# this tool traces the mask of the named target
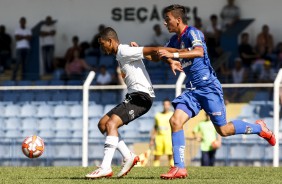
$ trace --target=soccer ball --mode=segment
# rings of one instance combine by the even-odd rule
[[[27,156],[29,158],[37,158],[41,156],[43,154],[44,150],[44,141],[39,136],[33,135],[28,137],[23,141],[22,146],[22,151],[26,157]]]

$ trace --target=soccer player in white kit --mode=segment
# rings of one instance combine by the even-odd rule
[[[116,31],[112,28],[108,27],[103,30],[100,34],[99,42],[102,49],[106,54],[111,54],[116,55],[116,59],[121,69],[122,76],[127,87],[128,93],[127,93],[124,101],[116,106],[100,119],[98,126],[102,134],[106,135],[104,150],[104,157],[101,166],[92,172],[86,175],[86,178],[90,178],[94,179],[98,178],[111,177],[113,174],[111,164],[115,150],[118,149],[124,158],[121,171],[117,175],[118,178],[125,176],[139,160],[139,157],[130,151],[124,142],[124,141],[119,138],[118,128],[129,123],[130,122],[148,112],[152,105],[153,99],[155,96],[151,82],[142,59],[146,58],[151,59],[158,54],[159,47],[131,47],[127,45],[120,44],[118,38]],[[171,69],[181,71],[179,62],[176,61],[170,65]]]

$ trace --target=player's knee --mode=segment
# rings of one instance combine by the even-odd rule
[[[111,130],[117,129],[117,126],[115,122],[111,120],[108,120],[105,125],[107,131],[109,132]]]
[[[169,121],[172,129],[178,128],[181,127],[180,121],[176,120],[178,119],[176,118],[173,116],[172,116]]]

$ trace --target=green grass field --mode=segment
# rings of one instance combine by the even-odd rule
[[[169,180],[170,181],[161,180],[159,177],[160,174],[167,171],[168,167],[161,167],[157,168],[149,167],[144,168],[138,167],[133,168],[129,174],[122,179],[118,179],[115,177],[108,179],[86,180],[83,176],[94,169],[94,167],[83,168],[81,167],[0,167],[0,184],[39,184],[43,183],[50,184],[58,184],[95,183],[104,184],[102,183],[121,184],[133,184],[140,183],[144,184],[159,183],[172,183],[203,184],[253,184],[275,184],[282,183],[282,167],[278,168],[266,167],[189,167],[188,171],[189,173],[189,177],[185,179]],[[114,174],[118,173],[120,167],[114,167]]]

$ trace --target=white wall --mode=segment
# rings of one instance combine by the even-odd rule
[[[111,12],[114,7],[135,7],[135,9],[142,7],[147,7],[149,17],[154,6],[156,4],[159,14],[164,7],[173,3],[182,4],[191,8],[198,7],[198,15],[202,18],[204,23],[208,23],[210,14],[219,14],[222,7],[226,4],[226,0],[176,0],[174,1],[164,0],[81,0],[0,0],[0,24],[6,25],[8,33],[13,33],[13,31],[18,25],[18,21],[21,16],[25,16],[29,27],[34,26],[39,20],[43,20],[47,15],[51,15],[53,18],[58,20],[57,26],[56,47],[56,55],[61,56],[70,45],[72,35],[78,35],[82,41],[86,39],[90,41],[97,30],[98,25],[102,23],[106,25],[114,27],[117,31],[122,42],[126,43],[133,40],[141,44],[150,43],[152,32],[152,26],[159,21],[146,21],[142,23],[138,21],[121,21],[117,22],[112,20],[112,14]],[[237,0],[236,3],[241,9],[242,18],[255,18],[256,20],[247,30],[251,35],[251,40],[254,41],[255,37],[261,29],[262,24],[269,24],[270,30],[273,34],[276,42],[282,41],[281,26],[282,13],[279,13],[282,6],[282,0]],[[147,15],[143,12],[142,16]]]

